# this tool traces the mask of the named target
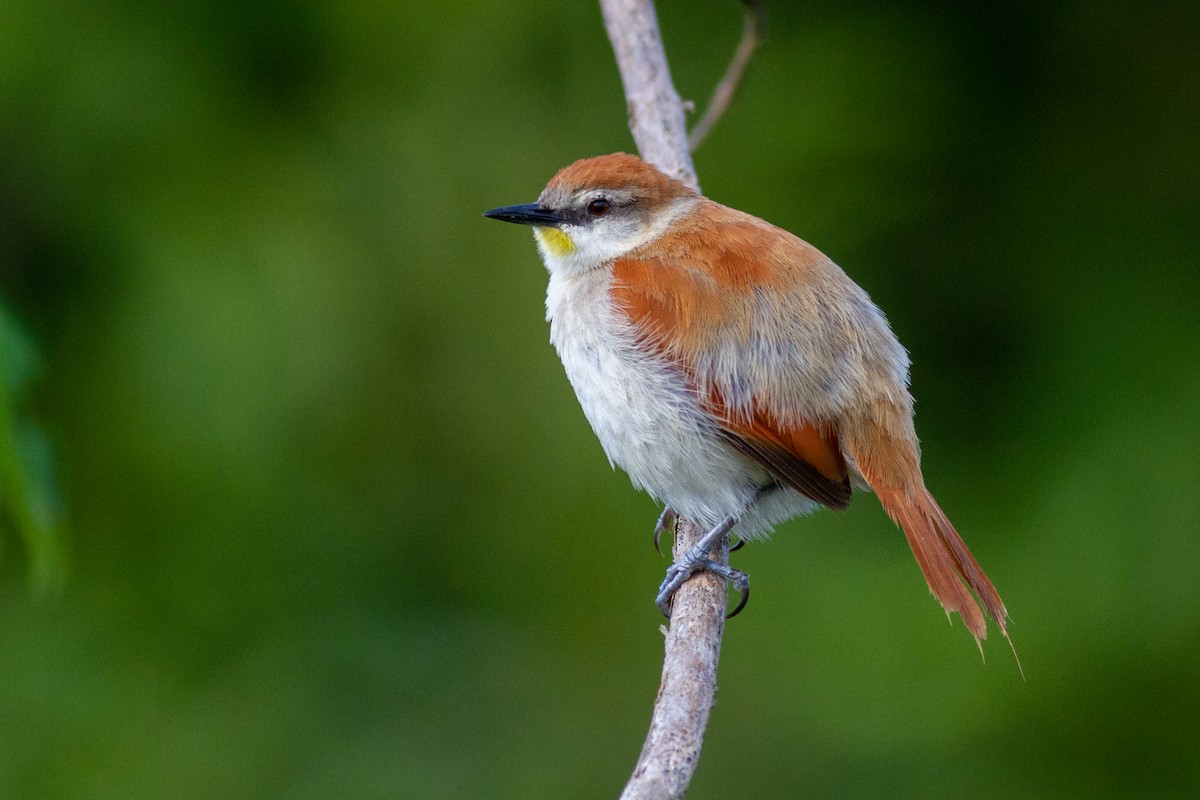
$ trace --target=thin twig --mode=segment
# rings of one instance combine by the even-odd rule
[[[688,137],[689,147],[692,152],[696,151],[718,121],[728,109],[740,87],[750,60],[762,39],[765,26],[765,11],[759,0],[743,0],[746,10],[742,37],[722,79],[716,86],[704,113],[694,126]]]

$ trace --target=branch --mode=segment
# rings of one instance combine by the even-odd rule
[[[682,798],[691,780],[698,762],[709,715],[715,700],[717,669],[728,599],[725,581],[709,572],[696,573],[678,590],[673,599],[670,627],[666,632],[663,672],[648,734],[634,771],[621,796],[621,800],[662,800]],[[677,559],[704,535],[706,529],[689,521],[679,520],[673,554]],[[712,553],[713,560],[728,564],[728,548],[724,543]]]
[[[674,595],[669,629],[666,633],[663,673],[649,732],[634,771],[621,796],[622,800],[663,800],[683,797],[698,762],[709,714],[715,700],[717,667],[727,602],[724,580],[704,571],[693,576]],[[615,52],[627,99],[630,129],[643,158],[694,188],[699,189],[687,141],[683,105],[672,83],[651,0],[600,0],[605,25]],[[699,541],[706,531],[702,526],[683,519],[677,525],[673,551],[676,559]],[[712,554],[713,560],[728,564],[728,548],[722,543]]]

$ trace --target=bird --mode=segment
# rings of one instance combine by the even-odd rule
[[[585,415],[610,461],[665,507],[654,536],[677,517],[691,520],[707,530],[700,543],[671,565],[656,600],[669,617],[671,595],[694,573],[708,568],[734,581],[748,595],[748,580],[742,572],[711,562],[707,551],[733,531],[743,540],[765,538],[776,524],[819,508],[846,509],[854,490],[870,490],[904,534],[931,592],[949,616],[957,612],[982,651],[989,616],[1009,642],[1006,607],[990,580],[925,485],[909,387],[909,358],[880,309],[830,258],[804,240],[753,215],[716,203],[634,155],[617,153],[578,160],[556,172],[534,203],[491,208],[484,217],[530,226],[549,275],[546,304],[551,339]]]

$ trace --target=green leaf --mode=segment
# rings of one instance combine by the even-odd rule
[[[65,572],[62,531],[62,510],[50,440],[36,424],[22,413],[22,406],[40,364],[31,339],[18,325],[6,307],[0,303],[0,530],[12,530],[27,549],[30,579],[35,591],[43,595],[57,593],[61,588]]]

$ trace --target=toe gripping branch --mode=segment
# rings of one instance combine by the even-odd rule
[[[735,608],[725,616],[728,620],[744,610],[749,598],[749,578],[746,573],[709,559],[709,552],[722,538],[728,535],[736,521],[735,517],[728,517],[705,534],[699,541],[668,568],[663,582],[656,597],[656,605],[664,615],[670,619],[672,600],[675,593],[695,572],[708,571],[724,578],[740,592],[740,598]],[[662,533],[669,531],[673,534],[679,518],[676,512],[668,506],[659,518],[654,531],[654,546],[661,556],[660,541]],[[730,548],[730,552],[740,548],[745,542],[740,541]]]

